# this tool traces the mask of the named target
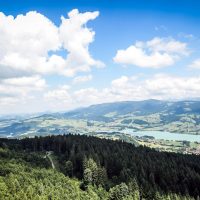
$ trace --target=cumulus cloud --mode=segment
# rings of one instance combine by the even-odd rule
[[[74,100],[70,92],[70,88],[72,88],[68,85],[61,85],[63,86],[59,86],[59,87],[52,90],[50,90],[44,94],[44,99],[48,105],[48,108],[55,111],[69,109],[75,108],[74,104]]]
[[[27,77],[9,78],[0,80],[0,106],[8,105],[12,105],[12,104],[16,106],[25,102],[27,102],[31,99],[35,98],[33,94],[35,93],[42,92],[47,88],[47,85],[45,80],[39,76],[29,76],[31,77]]]
[[[45,79],[49,75],[74,76],[79,72],[86,72],[90,71],[92,67],[101,67],[105,64],[93,58],[89,51],[89,45],[94,41],[95,33],[92,29],[87,27],[87,23],[91,20],[94,20],[99,15],[99,11],[80,13],[76,8],[75,10],[70,11],[66,17],[62,16],[60,25],[56,25],[49,19],[43,15],[35,11],[31,11],[23,15],[21,14],[15,17],[10,15],[6,16],[4,13],[0,12],[0,93],[0,101],[1,111],[5,110],[7,112],[21,109],[23,104],[26,104],[26,107],[33,110],[37,107],[43,109],[40,105],[45,106],[41,94],[48,88]],[[61,86],[59,90],[48,92],[45,98],[52,98],[57,96],[62,101],[67,95],[66,86]],[[91,75],[84,77],[77,77],[73,80],[77,83],[86,81],[92,79]],[[13,107],[6,109],[5,105],[13,105]],[[32,108],[34,98],[35,100],[34,105],[37,105]]]
[[[89,44],[94,41],[95,32],[86,26],[87,22],[96,18],[99,14],[99,12],[89,12],[81,13],[76,9],[75,9],[68,13],[68,18],[62,17],[60,26],[57,26],[46,17],[41,14],[34,11],[29,12],[24,15],[19,15],[15,18],[12,16],[6,16],[0,12],[0,67],[1,73],[0,78],[4,78],[22,76],[29,76],[35,74],[45,74],[52,73],[67,76],[74,76],[77,72],[84,71],[89,71],[91,67],[96,66],[98,67],[103,65],[100,61],[93,59],[89,52]],[[67,54],[66,58],[61,55]]]
[[[194,98],[199,96],[200,88],[199,86],[200,82],[200,77],[186,77],[172,76],[165,74],[157,74],[149,78],[142,80],[133,77],[122,77],[116,80],[112,81],[112,84],[111,91],[115,91],[118,95],[120,99],[132,100],[137,99],[135,100],[152,99],[162,99],[160,100],[169,99],[181,99]],[[126,78],[126,81],[124,81],[125,79]]]
[[[148,41],[141,46],[145,47],[146,46],[148,48],[152,51],[155,52],[160,52],[174,53],[180,55],[178,54],[188,55],[187,44],[179,41],[177,41],[171,38],[160,38],[156,37],[149,41]]]
[[[32,77],[31,79],[27,79],[26,77],[18,79],[6,79],[1,83],[0,92],[0,96],[3,95],[3,98],[0,98],[0,107],[5,108],[4,104],[15,104],[15,109],[17,104],[21,106],[21,102],[27,102],[26,106],[36,97],[31,95],[35,92],[40,92],[40,95],[38,95],[37,104],[39,98],[41,109],[47,108],[50,110],[58,111],[61,110],[67,110],[88,105],[109,102],[122,101],[126,101],[150,99],[171,100],[178,100],[195,98],[199,98],[200,88],[200,76],[190,77],[186,77],[174,76],[167,74],[156,74],[156,75],[146,78],[142,76],[122,76],[117,79],[112,80],[109,86],[105,88],[99,89],[92,87],[85,88],[73,90],[75,89],[68,85],[62,85],[53,89],[51,88],[47,88],[45,81],[39,77]],[[36,84],[35,82],[40,82],[40,84]]]
[[[56,25],[49,19],[40,13],[33,11],[26,13],[25,15],[9,16],[0,13],[0,104],[1,112],[7,112],[24,110],[25,111],[40,111],[45,109],[64,110],[87,105],[106,102],[129,100],[139,100],[151,98],[163,99],[176,98],[186,98],[197,97],[200,92],[199,86],[200,82],[200,77],[179,77],[160,74],[143,80],[136,76],[123,76],[112,81],[108,87],[101,89],[92,87],[75,90],[68,85],[56,87],[53,82],[49,81],[52,85],[49,87],[44,79],[49,75],[57,75],[73,77],[72,84],[82,83],[92,80],[92,75],[84,75],[78,76],[78,72],[88,72],[94,67],[103,67],[104,65],[101,61],[94,59],[89,50],[90,44],[94,41],[95,33],[92,29],[87,27],[87,23],[92,20],[96,19],[99,15],[99,11],[80,13],[76,8],[68,13],[68,16],[62,16],[60,25]],[[126,49],[118,51],[113,60],[117,63],[135,65],[139,67],[144,67],[159,68],[172,65],[182,57],[189,54],[186,43],[183,43],[172,38],[155,38],[146,42],[139,41]],[[200,61],[197,60],[192,63],[193,67],[200,68]]]
[[[31,89],[35,89],[40,90],[46,87],[46,83],[44,79],[43,79],[39,76],[31,76],[33,77],[28,77],[12,78],[4,79],[1,81],[2,85],[6,85],[20,87],[31,87]]]
[[[73,91],[69,88],[57,88],[51,92],[47,93],[46,97],[48,102],[54,102],[55,99],[60,99],[59,104],[65,107],[66,106],[72,108],[94,104],[106,102],[133,100],[155,99],[166,100],[178,100],[199,97],[200,89],[200,77],[186,77],[172,76],[165,74],[158,74],[146,79],[141,79],[140,77],[134,76],[129,77],[127,76],[121,76],[120,78],[116,79],[111,82],[110,87],[99,89],[91,87]]]
[[[163,99],[187,99],[194,98],[199,96],[200,88],[199,86],[200,82],[200,77],[184,77],[172,76],[161,74],[162,75],[158,75],[154,76],[154,79],[150,79],[145,81],[145,87],[149,94],[151,94],[152,98]]]
[[[93,79],[91,78],[93,78],[91,74],[84,76],[78,76],[73,79],[73,84],[83,83],[89,81]]]
[[[185,56],[189,54],[189,52],[187,48],[187,44],[179,41],[177,41],[172,38],[160,38],[156,37],[151,40],[146,42],[138,41],[133,45],[129,46],[127,49],[123,50],[118,50],[116,56],[113,58],[114,62],[121,64],[130,65],[134,65],[139,67],[154,68],[160,68],[172,65],[182,56]]]
[[[94,40],[95,32],[92,30],[86,27],[86,23],[90,20],[94,20],[99,14],[99,11],[93,12],[79,13],[77,9],[75,9],[68,13],[68,18],[67,19],[63,17],[61,18],[62,22],[59,30],[60,32],[60,37],[63,42],[63,44],[64,48],[68,50],[69,53],[66,60],[66,65],[71,67],[65,69],[65,74],[69,74],[73,75],[78,71],[90,71],[90,67],[92,66],[96,66],[100,67],[103,66],[103,63],[92,58],[88,50],[89,44],[93,42]]]
[[[67,101],[71,100],[71,97],[69,93],[70,86],[68,85],[62,85],[64,86],[59,86],[58,88],[47,92],[44,96],[46,99],[53,99],[58,100]]]
[[[189,66],[189,68],[200,69],[200,59],[197,59],[193,61]]]
[[[8,77],[11,76],[29,74],[35,73],[39,73],[43,71],[47,72],[49,70],[46,66],[48,59],[48,52],[58,50],[60,46],[60,42],[57,27],[47,18],[40,14],[36,12],[29,12],[25,15],[19,15],[15,18],[12,16],[6,16],[2,13],[0,13],[0,35],[1,33],[0,42],[0,68],[4,75]],[[13,71],[10,73],[5,73]]]

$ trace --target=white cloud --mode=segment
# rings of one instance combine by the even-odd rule
[[[101,89],[97,89],[92,87],[73,91],[69,88],[58,88],[50,92],[45,96],[48,102],[52,102],[52,105],[59,104],[59,108],[66,109],[90,105],[99,103],[120,101],[131,100],[157,99],[164,100],[177,100],[194,98],[199,97],[200,89],[200,77],[186,77],[172,76],[165,74],[158,74],[146,79],[141,79],[135,76],[127,77],[129,76],[123,76],[119,78],[112,81],[110,87],[105,88]],[[54,101],[58,99],[60,101]]]
[[[146,80],[145,83],[145,87],[147,91],[151,94],[152,98],[165,99],[185,99],[199,97],[200,87],[199,88],[200,81],[200,77],[182,77],[165,75],[160,74],[162,75],[157,75],[152,79]]]
[[[172,65],[182,56],[185,56],[189,54],[188,50],[187,49],[187,44],[175,40],[171,38],[160,38],[156,37],[149,41],[145,42],[139,41],[134,44],[136,45],[131,45],[131,46],[124,50],[118,50],[116,56],[113,58],[114,62],[121,64],[130,65],[135,65],[139,67],[160,68]]]
[[[57,100],[68,101],[70,98],[71,100],[71,97],[69,93],[70,86],[68,85],[62,85],[64,86],[59,86],[58,88],[47,92],[44,96],[46,99],[53,99]]]
[[[198,98],[200,91],[200,76],[192,77],[185,77],[173,76],[165,74],[156,74],[156,75],[146,78],[142,76],[122,76],[110,82],[110,86],[105,88],[99,89],[92,87],[75,90],[68,85],[62,85],[56,88],[47,88],[44,80],[39,77],[33,77],[29,79],[25,77],[17,79],[5,79],[0,85],[0,96],[4,97],[0,99],[0,107],[4,110],[13,105],[12,110],[27,107],[28,111],[36,111],[51,110],[56,111],[63,110],[67,110],[83,106],[94,104],[109,102],[133,100],[155,99],[166,100],[178,100],[194,98]],[[40,81],[40,85],[36,83]]]
[[[188,44],[177,41],[172,38],[162,38],[156,37],[151,40],[146,42],[146,43],[147,44],[143,43],[143,47],[146,47],[150,50],[154,52],[161,52],[174,53],[179,55],[183,54],[184,55],[188,55],[187,45]]]
[[[91,67],[104,65],[100,61],[93,59],[89,52],[89,44],[94,41],[95,32],[86,27],[87,22],[96,18],[99,14],[99,12],[89,12],[81,13],[76,9],[75,9],[68,13],[68,18],[62,17],[60,26],[57,26],[46,17],[41,14],[34,11],[29,12],[25,15],[19,15],[15,18],[12,16],[6,16],[0,12],[0,67],[1,73],[0,78],[4,78],[30,75],[37,74],[46,74],[51,73],[68,76],[74,76],[77,72],[84,71],[89,71]],[[61,56],[67,53],[67,57]],[[62,54],[57,53],[61,50]]]
[[[0,35],[1,33],[0,42],[0,67],[1,71],[6,72],[8,71],[7,68],[14,71],[11,75],[15,77],[15,73],[20,75],[29,74],[34,72],[39,73],[43,70],[47,72],[49,69],[43,69],[46,68],[47,60],[49,59],[48,52],[58,50],[60,46],[60,42],[57,28],[49,19],[38,13],[33,11],[28,13],[25,15],[19,15],[15,18],[12,16],[6,16],[2,13],[0,13]],[[10,76],[10,74],[3,73],[6,76]]]
[[[199,96],[200,88],[199,86],[200,82],[200,77],[186,77],[172,76],[164,74],[158,74],[149,78],[142,80],[131,77],[122,77],[113,81],[112,82],[111,91],[115,91],[118,96],[120,100],[132,100],[155,99],[159,99],[163,100],[168,99],[181,99],[194,98]]]
[[[44,76],[49,75],[74,76],[79,72],[85,72],[90,71],[92,67],[99,67],[103,66],[103,63],[93,58],[89,51],[89,45],[94,41],[95,33],[92,29],[87,27],[88,21],[93,20],[99,15],[99,12],[89,12],[81,13],[76,9],[69,12],[67,17],[61,17],[61,23],[57,26],[49,19],[43,15],[35,11],[29,12],[24,15],[11,16],[7,16],[0,12],[0,98],[0,107],[2,112],[27,111],[39,111],[39,109],[48,109],[43,98],[43,93],[45,89],[46,91],[45,99],[57,99],[57,102],[63,102],[66,97],[70,97],[67,92],[67,86],[63,86],[58,89],[47,92],[47,85]],[[81,82],[92,79],[91,75],[84,77],[79,77],[75,78],[75,82]]]
[[[197,59],[193,61],[189,66],[190,68],[199,69],[200,69],[200,59]]]
[[[21,54],[22,53],[26,55],[32,56],[36,55],[45,56],[49,50],[57,50],[59,47],[59,40],[57,27],[47,18],[41,14],[36,12],[32,11],[24,15],[19,15],[15,18],[12,16],[6,16],[2,13],[0,13],[0,19],[1,23],[0,28],[1,35],[0,44],[1,59],[5,55],[12,53],[17,53]]]
[[[112,85],[116,87],[123,87],[125,84],[126,86],[129,80],[130,79],[126,76],[122,76],[118,79],[116,79],[112,81]]]
[[[48,108],[55,111],[63,110],[75,108],[73,104],[74,104],[74,100],[70,93],[70,86],[68,85],[62,85],[64,86],[59,86],[58,88],[51,90],[44,94],[44,99],[48,105]]]
[[[73,83],[75,84],[82,83],[92,80],[92,78],[93,78],[91,74],[84,76],[78,76],[73,79]]]
[[[75,91],[72,95],[73,95],[74,99],[76,99],[76,102],[77,104],[88,105],[92,104],[92,102],[101,103],[103,98],[105,102],[107,98],[108,99],[109,96],[111,96],[110,94],[105,91],[107,90],[99,91],[98,89],[94,88],[90,87],[92,88],[87,88]]]
[[[31,89],[35,89],[36,88],[38,90],[42,89],[46,87],[46,83],[45,80],[38,76],[31,76],[33,77],[28,77],[12,78],[4,79],[0,82],[4,85],[7,85],[17,87],[31,87]]]
[[[68,74],[73,76],[77,71],[81,71],[85,72],[90,71],[91,66],[96,66],[100,67],[104,64],[92,58],[88,50],[89,46],[89,44],[93,42],[94,40],[95,32],[92,30],[86,27],[86,23],[90,20],[94,20],[99,14],[98,10],[95,12],[91,12],[79,13],[77,9],[75,9],[68,13],[68,18],[67,19],[63,17],[61,18],[62,22],[60,28],[59,27],[60,37],[63,43],[64,48],[68,50],[69,54],[68,55],[67,54],[66,65],[70,67],[67,67],[64,72],[67,76]]]
[[[3,94],[8,94],[4,96],[18,96],[25,95],[31,92],[36,91],[43,91],[46,87],[47,89],[47,85],[45,80],[38,76],[31,76],[33,77],[28,77],[12,78],[4,79],[0,81],[0,95],[3,96]]]
[[[149,55],[147,55],[145,51],[143,49],[133,46],[131,46],[125,50],[120,50],[118,51],[116,57],[115,55],[114,61],[117,63],[131,65],[135,65],[140,67],[144,67],[157,68],[168,66],[174,64],[174,60],[170,55],[166,54],[167,53],[162,54],[158,52],[153,53]]]
[[[12,16],[6,16],[0,12],[0,106],[1,112],[24,111],[41,111],[45,109],[64,110],[87,105],[105,102],[129,100],[139,100],[151,98],[165,99],[172,98],[183,98],[198,97],[199,91],[200,77],[191,77],[187,78],[181,77],[174,77],[167,75],[156,75],[145,80],[135,76],[130,77],[126,76],[121,77],[112,81],[109,87],[101,89],[91,87],[77,90],[73,90],[69,85],[65,85],[54,88],[54,84],[48,87],[43,75],[55,74],[74,77],[72,84],[84,83],[93,79],[92,75],[74,76],[79,72],[88,72],[94,67],[102,67],[104,64],[100,61],[93,58],[89,50],[90,44],[94,41],[95,33],[92,29],[87,27],[88,22],[95,19],[99,16],[99,12],[90,12],[80,13],[76,8],[68,13],[68,17],[61,17],[61,23],[57,26],[49,19],[41,14],[34,11],[29,12],[24,15],[19,15],[15,18]],[[124,50],[119,50],[114,59],[115,62],[123,64],[130,64],[142,67],[147,67],[158,68],[172,65],[183,56],[187,56],[189,52],[187,48],[187,44],[177,41],[172,38],[155,38],[146,42],[138,42]],[[200,68],[200,60],[193,61],[193,67]]]
[[[7,105],[13,105],[16,107],[17,107],[25,102],[27,102],[31,99],[35,98],[35,94],[37,95],[39,91],[39,93],[44,91],[47,87],[46,81],[39,76],[33,76],[29,77],[25,77],[13,78],[4,79],[0,80],[0,106]]]

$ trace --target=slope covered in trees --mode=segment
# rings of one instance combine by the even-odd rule
[[[114,141],[85,136],[73,135],[67,135],[65,136],[54,136],[30,138],[19,140],[0,139],[0,192],[1,194],[0,199],[19,199],[23,196],[27,199],[124,199],[156,199],[199,199],[200,189],[200,157],[193,155],[187,155],[158,152],[148,148],[142,147],[134,147],[134,145],[118,141]],[[53,171],[50,161],[46,155],[50,150],[56,161],[56,169]]]

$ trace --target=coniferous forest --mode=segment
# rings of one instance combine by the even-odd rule
[[[13,0],[0,0],[0,200],[200,200],[200,0]]]
[[[0,139],[0,199],[5,200],[20,199],[71,199],[82,199],[135,200],[145,199],[150,200],[157,200],[161,199],[172,200],[181,199],[185,200],[190,199],[199,199],[200,191],[200,157],[195,155],[187,155],[163,152],[158,152],[152,149],[145,147],[136,147],[132,144],[126,143],[122,141],[115,141],[86,136],[74,135],[53,136],[29,138],[19,140],[17,139]]]

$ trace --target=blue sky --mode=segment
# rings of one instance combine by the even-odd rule
[[[159,1],[155,0],[128,1],[116,0],[105,1],[89,0],[85,1],[77,0],[66,1],[42,0],[26,1],[18,0],[14,1],[8,0],[0,2],[0,32],[2,36],[0,40],[0,114],[49,111],[62,111],[98,103],[128,100],[140,100],[152,98],[168,100],[193,99],[199,98],[200,86],[200,55],[199,51],[200,39],[200,22],[200,2],[196,1],[177,0],[176,2],[168,0]],[[64,19],[60,20],[62,15]]]

